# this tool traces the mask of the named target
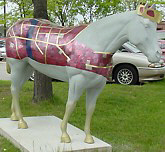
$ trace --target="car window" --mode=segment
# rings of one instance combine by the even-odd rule
[[[5,41],[1,40],[0,43],[0,48],[5,46]]]

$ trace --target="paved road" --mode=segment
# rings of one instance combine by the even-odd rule
[[[1,62],[0,60],[0,80],[10,80],[10,73],[9,75],[6,71],[6,62],[1,61],[3,62]]]

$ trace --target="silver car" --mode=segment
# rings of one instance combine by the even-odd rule
[[[158,63],[152,64],[148,61],[146,56],[139,50],[133,45],[131,43],[127,42],[128,43],[123,44],[122,48],[114,54],[112,59],[113,65],[112,74],[110,80],[120,84],[136,84],[140,82],[156,80],[160,80],[164,78],[165,70],[165,65],[163,60],[162,60]]]
[[[6,54],[5,41],[4,40],[0,40],[0,61],[1,61],[6,58]]]

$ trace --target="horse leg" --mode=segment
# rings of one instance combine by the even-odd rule
[[[68,143],[72,142],[71,141],[71,140],[67,132],[67,124],[70,117],[76,105],[76,103],[80,96],[81,96],[84,89],[84,85],[83,84],[85,80],[83,77],[84,76],[79,75],[75,75],[74,77],[73,75],[69,81],[69,87],[68,98],[66,106],[66,108],[63,120],[62,119],[61,128],[62,134],[61,138],[61,142]]]
[[[19,103],[19,94],[22,87],[24,83],[28,80],[31,75],[33,71],[33,68],[25,62],[23,61],[14,60],[14,59],[12,60],[8,60],[11,68],[11,89],[12,99],[11,112],[12,110],[11,120],[19,120],[18,124],[18,128],[26,128],[28,127],[26,123],[23,119]]]
[[[88,88],[86,91],[86,118],[84,130],[86,135],[86,137],[84,141],[85,142],[89,144],[95,143],[94,142],[92,135],[91,137],[90,130],[90,124],[93,113],[95,109],[96,101],[98,97],[106,83],[104,82],[106,81],[103,81],[97,85],[96,86],[92,88]]]

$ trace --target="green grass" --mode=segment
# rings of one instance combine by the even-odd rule
[[[147,83],[145,85],[137,86],[129,86],[113,84],[107,84],[103,91],[99,97],[97,103],[95,112],[93,116],[91,128],[92,135],[93,135],[111,144],[113,148],[113,152],[165,152],[165,84],[165,79],[162,81]],[[27,82],[23,89],[21,93],[20,102],[23,114],[26,116],[54,115],[58,117],[63,118],[67,96],[68,88],[68,84],[63,82],[53,82],[54,97],[51,101],[47,101],[37,104],[31,103],[33,92],[33,82]],[[11,102],[10,87],[10,81],[0,81],[0,117],[10,117],[10,106]],[[79,101],[73,114],[69,122],[83,130],[85,119],[85,94],[83,94]],[[0,152],[4,150],[11,152],[17,152],[18,150],[4,138],[0,137]]]

